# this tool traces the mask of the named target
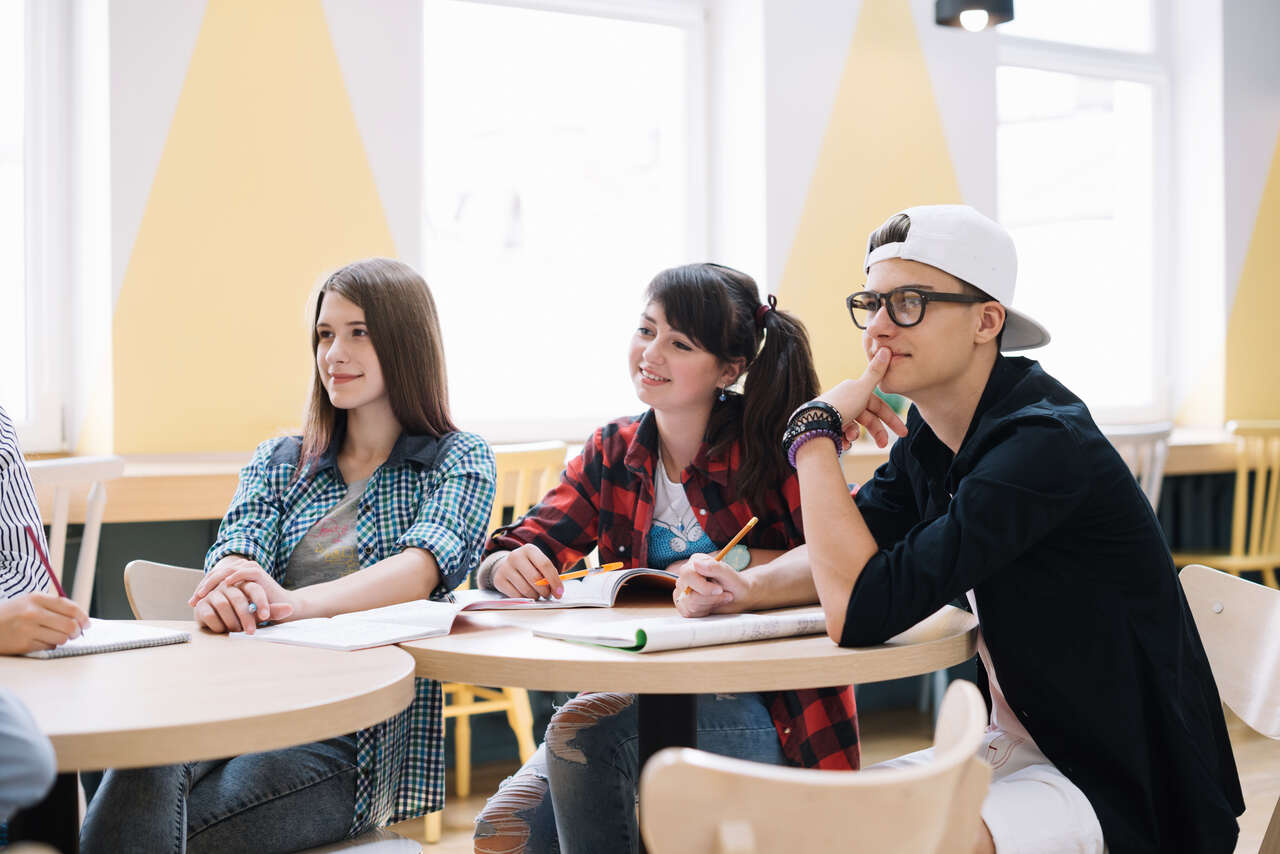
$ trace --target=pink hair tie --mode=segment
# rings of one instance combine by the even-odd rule
[[[775,295],[769,294],[766,302],[757,307],[755,311],[755,323],[758,329],[763,329],[764,325],[764,319],[767,312],[776,309],[777,300]]]

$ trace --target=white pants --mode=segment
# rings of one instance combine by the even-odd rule
[[[1092,807],[1082,792],[1049,761],[1029,740],[997,730],[988,730],[977,755],[992,766],[992,781],[980,812],[993,837],[998,854],[1106,854],[1101,826]],[[933,751],[929,748],[871,766],[881,768],[908,767],[932,762]]]

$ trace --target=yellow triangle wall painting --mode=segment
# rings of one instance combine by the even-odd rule
[[[299,423],[312,367],[303,305],[309,290],[325,270],[369,255],[394,255],[394,245],[340,71],[320,0],[210,0],[142,219],[114,316],[114,442],[117,453],[166,453],[244,450]]]
[[[1226,353],[1225,394],[1225,414],[1227,419],[1280,419],[1280,384],[1276,380],[1276,367],[1280,362],[1280,268],[1280,138],[1278,138],[1233,304],[1230,309]]]
[[[963,202],[909,5],[905,0],[863,0],[848,56],[779,289],[780,304],[799,315],[809,330],[822,388],[859,373],[866,364],[858,331],[850,322],[842,299],[865,280],[862,264],[867,234],[897,210],[916,204]]]

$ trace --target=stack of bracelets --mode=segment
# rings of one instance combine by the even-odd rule
[[[795,468],[797,451],[806,442],[817,437],[828,437],[836,444],[837,455],[843,451],[843,419],[838,410],[832,405],[820,400],[813,400],[801,405],[790,417],[782,438],[782,447],[791,466]]]

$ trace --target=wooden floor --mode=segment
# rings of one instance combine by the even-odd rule
[[[1256,854],[1280,794],[1280,741],[1273,741],[1253,731],[1228,711],[1228,727],[1246,800],[1246,812],[1240,819],[1241,832],[1236,854]],[[867,765],[930,746],[931,726],[927,717],[912,710],[894,710],[860,715],[863,763]],[[472,851],[472,822],[487,798],[504,778],[516,769],[515,764],[494,763],[473,767],[473,795],[465,799],[450,797],[444,813],[444,835],[438,844],[424,847],[425,854],[461,854]],[[421,840],[421,820],[398,824],[392,829],[403,835]],[[448,791],[453,793],[453,780],[449,776]]]

